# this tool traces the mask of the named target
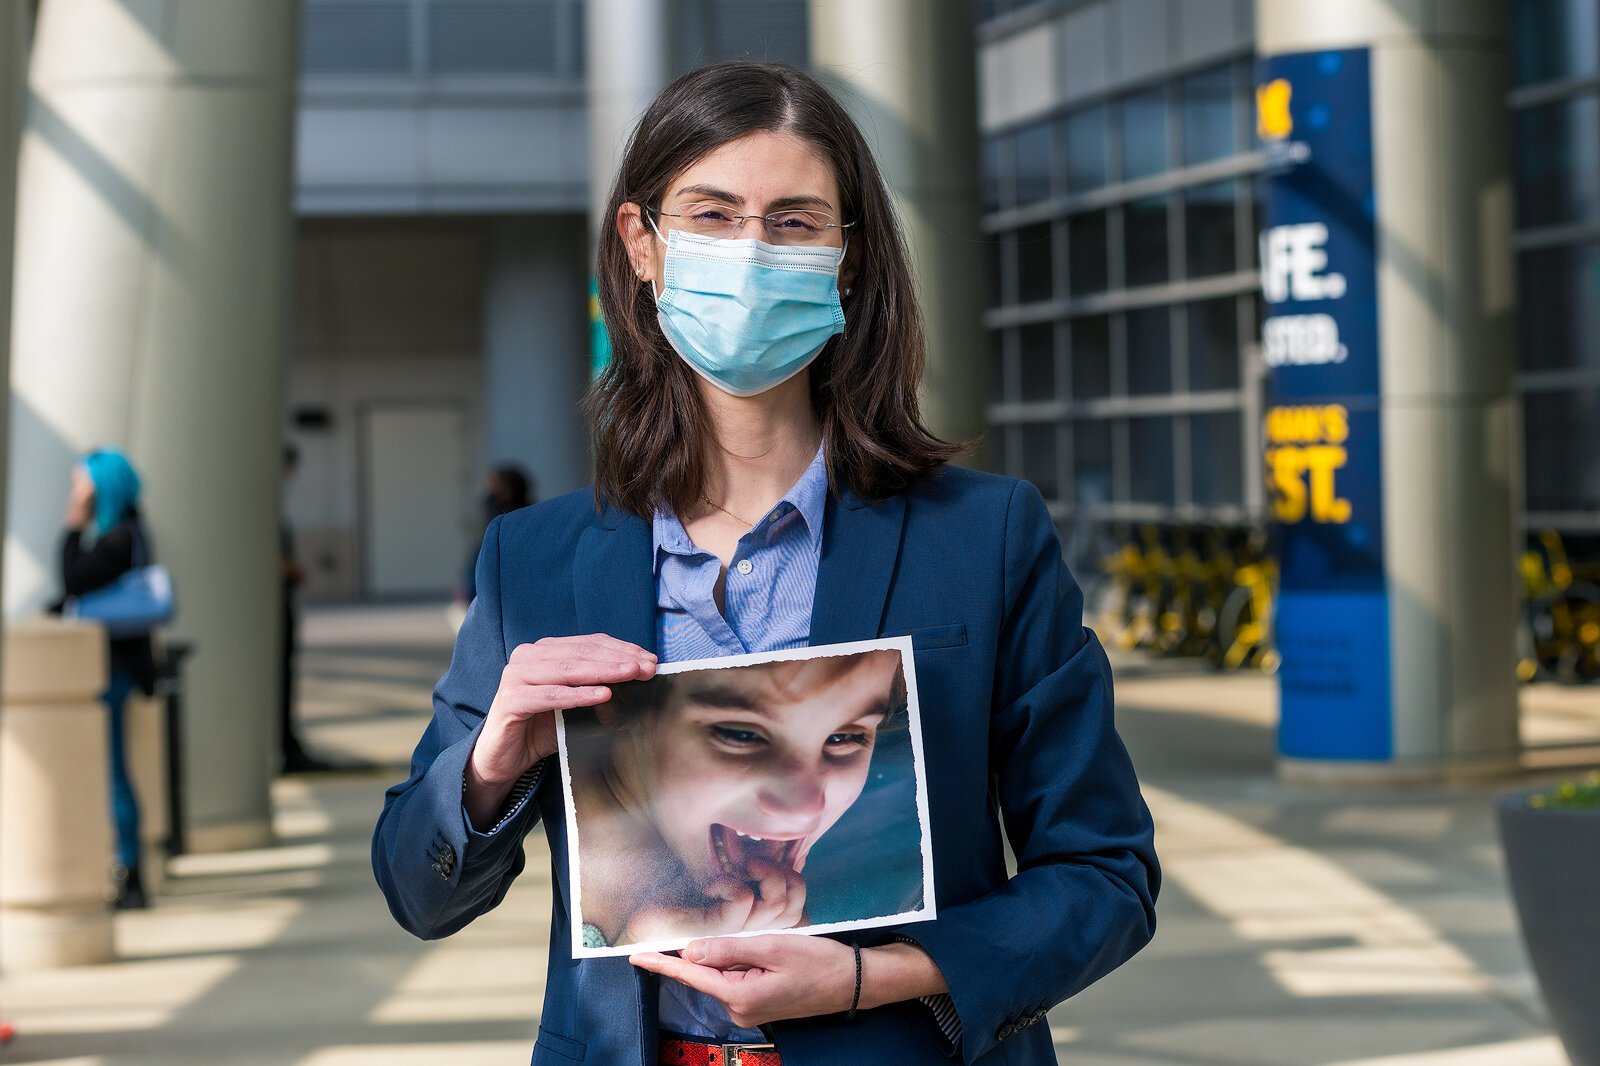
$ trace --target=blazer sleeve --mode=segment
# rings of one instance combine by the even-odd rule
[[[503,636],[499,595],[499,520],[494,520],[487,529],[476,567],[477,593],[459,632],[450,665],[433,692],[434,715],[413,753],[408,779],[388,790],[373,836],[372,861],[377,881],[398,924],[420,938],[431,939],[449,935],[498,905],[524,865],[523,838],[539,819],[535,798],[540,775],[533,771],[525,775],[510,813],[486,833],[473,828],[462,803],[466,765],[498,686],[508,655]]]
[[[990,725],[991,773],[1009,841],[1017,857],[1018,873],[996,891],[970,902],[940,907],[937,920],[900,930],[929,953],[945,977],[960,1024],[959,1056],[969,1064],[1129,958],[1153,937],[1159,872],[1153,845],[1153,827],[1128,755],[1114,728],[1110,665],[1095,635],[1082,625],[1082,593],[1062,562],[1060,545],[1044,502],[1031,483],[1018,482],[1007,507],[1003,587],[1005,608]]]

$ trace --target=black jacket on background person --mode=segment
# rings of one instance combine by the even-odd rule
[[[91,546],[85,549],[83,533],[74,529],[67,532],[61,547],[61,579],[65,597],[77,597],[108,585],[133,568],[135,537],[144,544],[143,565],[154,561],[149,539],[135,513],[94,540]],[[147,634],[109,640],[109,669],[125,671],[133,676],[141,691],[148,695],[154,694],[156,674],[151,637]],[[59,601],[50,609],[59,614],[65,603]]]

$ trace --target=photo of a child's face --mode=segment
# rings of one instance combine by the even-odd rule
[[[677,664],[649,681],[618,686],[610,702],[591,711],[563,713],[563,745],[577,854],[573,863],[584,947],[603,949],[712,935],[813,927],[817,904],[830,911],[828,921],[880,918],[877,914],[849,915],[846,903],[827,908],[828,892],[844,900],[841,886],[808,882],[806,870],[812,851],[860,799],[870,776],[902,786],[887,790],[876,821],[894,837],[901,856],[884,867],[904,885],[888,886],[897,898],[921,898],[922,820],[916,808],[915,758],[906,736],[910,721],[907,651],[895,645],[828,656],[813,648],[802,658],[773,658],[745,665]],[[874,871],[852,868],[849,875],[871,878]],[[881,754],[884,738],[899,738]]]

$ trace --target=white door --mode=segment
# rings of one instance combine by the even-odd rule
[[[454,405],[416,405],[372,406],[365,411],[363,434],[365,496],[363,513],[366,592],[379,597],[446,596],[457,586],[466,556],[473,480],[467,444],[466,411]]]

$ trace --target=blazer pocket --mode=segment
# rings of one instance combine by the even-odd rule
[[[586,1044],[564,1036],[553,1031],[541,1024],[538,1029],[535,1052],[547,1051],[553,1055],[575,1062],[583,1062],[586,1056]],[[541,1059],[537,1053],[534,1057],[535,1064]]]
[[[885,637],[900,636],[908,636],[912,638],[914,652],[964,647],[968,644],[966,623],[954,623],[945,625],[917,628],[884,634]]]

